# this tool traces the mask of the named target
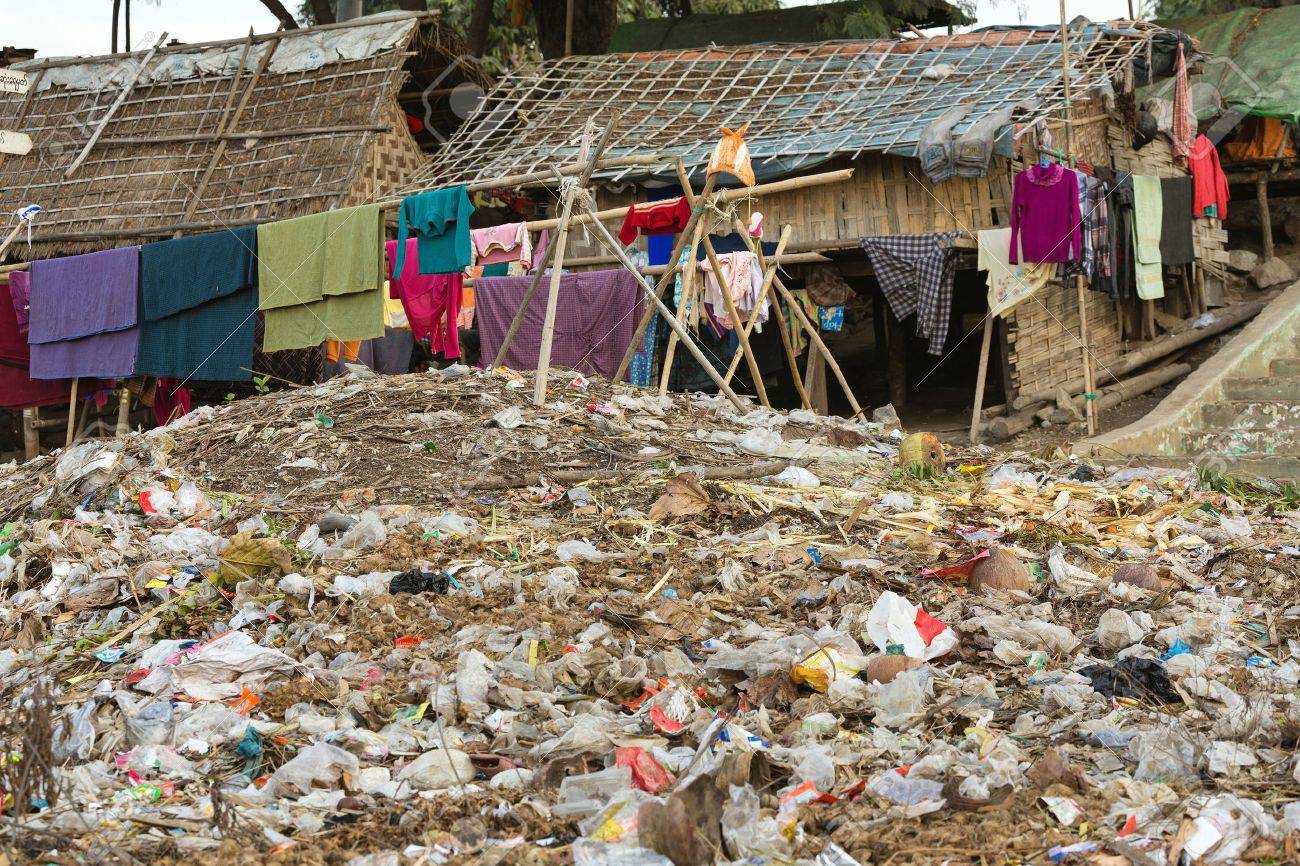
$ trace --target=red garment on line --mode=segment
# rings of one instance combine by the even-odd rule
[[[651,205],[634,205],[629,207],[618,235],[619,241],[626,246],[631,244],[637,239],[639,231],[647,235],[658,235],[679,233],[685,228],[691,217],[691,207],[683,196],[668,202],[658,202]]]
[[[406,261],[417,266],[406,268],[401,279],[391,277],[391,272],[396,256],[397,241],[388,241],[385,246],[390,277],[390,298],[400,298],[415,340],[429,339],[430,349],[448,359],[457,359],[461,357],[457,325],[462,301],[463,275],[459,273],[426,275],[418,273],[418,251],[415,237],[406,241]]]
[[[178,380],[168,377],[159,377],[152,407],[156,423],[160,426],[164,426],[181,417],[188,414],[191,410],[191,393],[189,389],[182,386]]]
[[[1227,203],[1230,198],[1227,180],[1221,168],[1219,157],[1214,144],[1204,135],[1199,135],[1194,141],[1187,161],[1192,174],[1194,187],[1193,217],[1205,216],[1205,207],[1216,206],[1218,220],[1225,220],[1227,216]]]
[[[4,297],[0,297],[0,409],[18,410],[68,402],[70,383],[66,380],[32,380],[29,373],[30,354],[26,336],[21,332],[14,306],[6,292]],[[89,380],[83,380],[80,386],[83,394],[90,393],[90,388],[98,386],[98,379],[93,386]]]

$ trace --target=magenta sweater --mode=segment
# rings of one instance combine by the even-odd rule
[[[1016,176],[1011,210],[1009,263],[1016,264],[1023,260],[1028,263],[1065,262],[1078,259],[1082,253],[1081,217],[1079,209],[1078,182],[1076,174],[1056,163],[1045,168],[1034,166]]]

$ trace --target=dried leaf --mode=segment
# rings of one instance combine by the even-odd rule
[[[230,544],[222,555],[215,581],[219,584],[233,584],[240,581],[260,576],[271,571],[277,571],[282,574],[292,570],[292,560],[289,552],[281,543],[279,539],[270,537],[252,538],[250,533],[240,533],[232,538]]]
[[[649,513],[649,520],[661,521],[668,518],[697,515],[709,510],[711,499],[694,474],[684,473],[669,480],[665,486],[665,491],[653,505]]]

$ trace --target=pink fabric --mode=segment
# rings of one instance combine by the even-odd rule
[[[1082,223],[1079,205],[1078,177],[1074,171],[1065,170],[1060,164],[1052,164],[1044,168],[1036,165],[1016,175],[1010,219],[1011,236],[1008,262],[1012,264],[1025,263],[1067,262],[1077,260],[1082,254]]]
[[[1176,163],[1181,166],[1186,166],[1193,141],[1194,131],[1193,127],[1192,110],[1190,103],[1187,69],[1181,38],[1178,44],[1175,71],[1175,82],[1173,102],[1172,143]]]
[[[390,278],[390,296],[401,300],[415,340],[428,339],[431,349],[449,359],[461,357],[456,323],[460,312],[463,278],[461,273],[427,275],[419,273],[417,239],[411,238],[406,241],[406,261],[416,263],[416,268],[406,268],[400,279],[390,276],[396,254],[396,241],[388,241],[385,246]]]
[[[1189,158],[1189,166],[1193,177],[1194,191],[1193,217],[1204,217],[1207,207],[1215,207],[1217,219],[1223,220],[1227,218],[1227,206],[1230,196],[1226,178],[1221,168],[1219,157],[1214,144],[1205,135],[1200,135],[1194,141]]]
[[[525,223],[513,223],[472,230],[471,235],[475,265],[485,265],[504,262],[520,261],[526,270],[532,267],[532,252]]]

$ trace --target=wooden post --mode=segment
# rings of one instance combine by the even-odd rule
[[[826,365],[825,358],[815,344],[809,346],[805,380],[813,411],[826,416],[829,412],[826,377]]]
[[[39,408],[23,409],[22,418],[25,455],[25,459],[32,460],[39,454]]]
[[[1275,251],[1268,197],[1268,173],[1260,172],[1256,178],[1256,193],[1261,231],[1262,261],[1268,261],[1275,257]]]
[[[801,405],[804,409],[813,410],[813,403],[807,391],[799,370],[797,357],[792,344],[790,327],[782,310],[780,298],[773,298],[771,305],[772,311],[795,388],[800,398]]]
[[[575,4],[574,0],[566,0],[565,34],[564,45],[564,57],[571,56],[573,52],[572,48],[574,20]]]
[[[86,158],[106,128],[109,122],[128,97],[139,79],[159,48],[163,45],[169,34],[165,31],[145,56],[104,116],[99,121],[89,140],[72,163],[64,173],[64,178],[69,178]]]
[[[116,438],[123,439],[128,435],[130,424],[129,418],[130,408],[130,392],[128,388],[122,387],[120,391],[118,411],[116,427]],[[175,419],[169,417],[168,422]]]
[[[690,253],[682,275],[682,293],[674,317],[679,327],[683,325],[688,309],[693,309],[696,301],[696,283],[695,276],[697,265],[695,252],[698,248],[703,228],[703,221],[697,221],[692,232],[690,245],[684,249]],[[671,370],[675,359],[678,337],[677,329],[673,329],[669,336],[662,366],[659,391],[662,396],[668,389]]]
[[[804,328],[811,342],[818,347],[837,379],[853,410],[853,417],[864,416],[864,411],[859,404],[838,363],[826,346],[820,335],[816,326],[811,323],[793,295],[778,276],[774,278],[774,284],[796,318]]]
[[[65,448],[71,447],[76,429],[75,425],[77,412],[77,398],[79,383],[79,378],[74,378],[71,382]]]
[[[648,287],[632,262],[604,224],[598,220],[592,220],[599,236],[610,250],[617,256],[623,266],[637,276],[639,285],[647,297],[678,335],[679,340],[684,344],[721,392],[739,412],[746,412],[748,407],[723,380],[721,375],[708,360],[698,346],[690,336],[676,321],[657,294]],[[586,207],[591,208],[590,202],[586,202]]]
[[[22,230],[25,223],[21,220],[10,232],[0,244],[0,260],[2,260],[5,252]]]
[[[1085,382],[1085,413],[1088,436],[1096,434],[1097,423],[1095,400],[1095,378],[1093,374],[1092,355],[1089,346],[1086,300],[1086,293],[1083,276],[1075,276],[1080,322],[1080,340]]]
[[[981,421],[981,413],[986,383],[987,369],[991,347],[991,342],[994,325],[994,315],[990,312],[985,318],[981,347],[970,430],[969,435],[970,443],[975,444],[978,439],[978,432]]]
[[[572,187],[564,194],[558,238],[554,242],[555,252],[552,265],[546,309],[535,376],[534,405],[539,407],[545,404],[546,389],[562,273],[563,260],[569,227],[568,221],[578,187]]]
[[[907,403],[907,336],[904,331],[902,321],[896,318],[889,304],[885,303],[886,340],[888,389],[890,401],[896,410],[905,407]]]
[[[693,234],[702,214],[693,212],[690,220],[679,235],[664,273],[661,275],[655,290],[656,299],[662,299],[668,286],[672,285],[682,251]],[[614,377],[614,381],[622,381],[633,358],[642,342],[644,333],[656,311],[655,305],[649,305],[642,317]],[[712,193],[716,180],[716,175],[711,175],[706,178],[705,185],[697,197],[704,200]],[[592,221],[599,222],[593,213]],[[692,247],[692,259],[695,253]]]
[[[755,253],[764,272],[763,284],[754,306],[755,310],[761,309],[763,303],[771,291],[771,286],[777,270],[781,256],[792,232],[791,226],[787,225],[782,228],[772,262],[765,262],[761,252],[761,239],[749,239],[745,230],[737,218],[738,229],[742,238],[746,238],[746,243]],[[742,358],[738,355],[733,357],[724,378],[729,384]],[[744,325],[744,334],[747,339],[752,332],[757,321],[756,317],[752,317]]]

